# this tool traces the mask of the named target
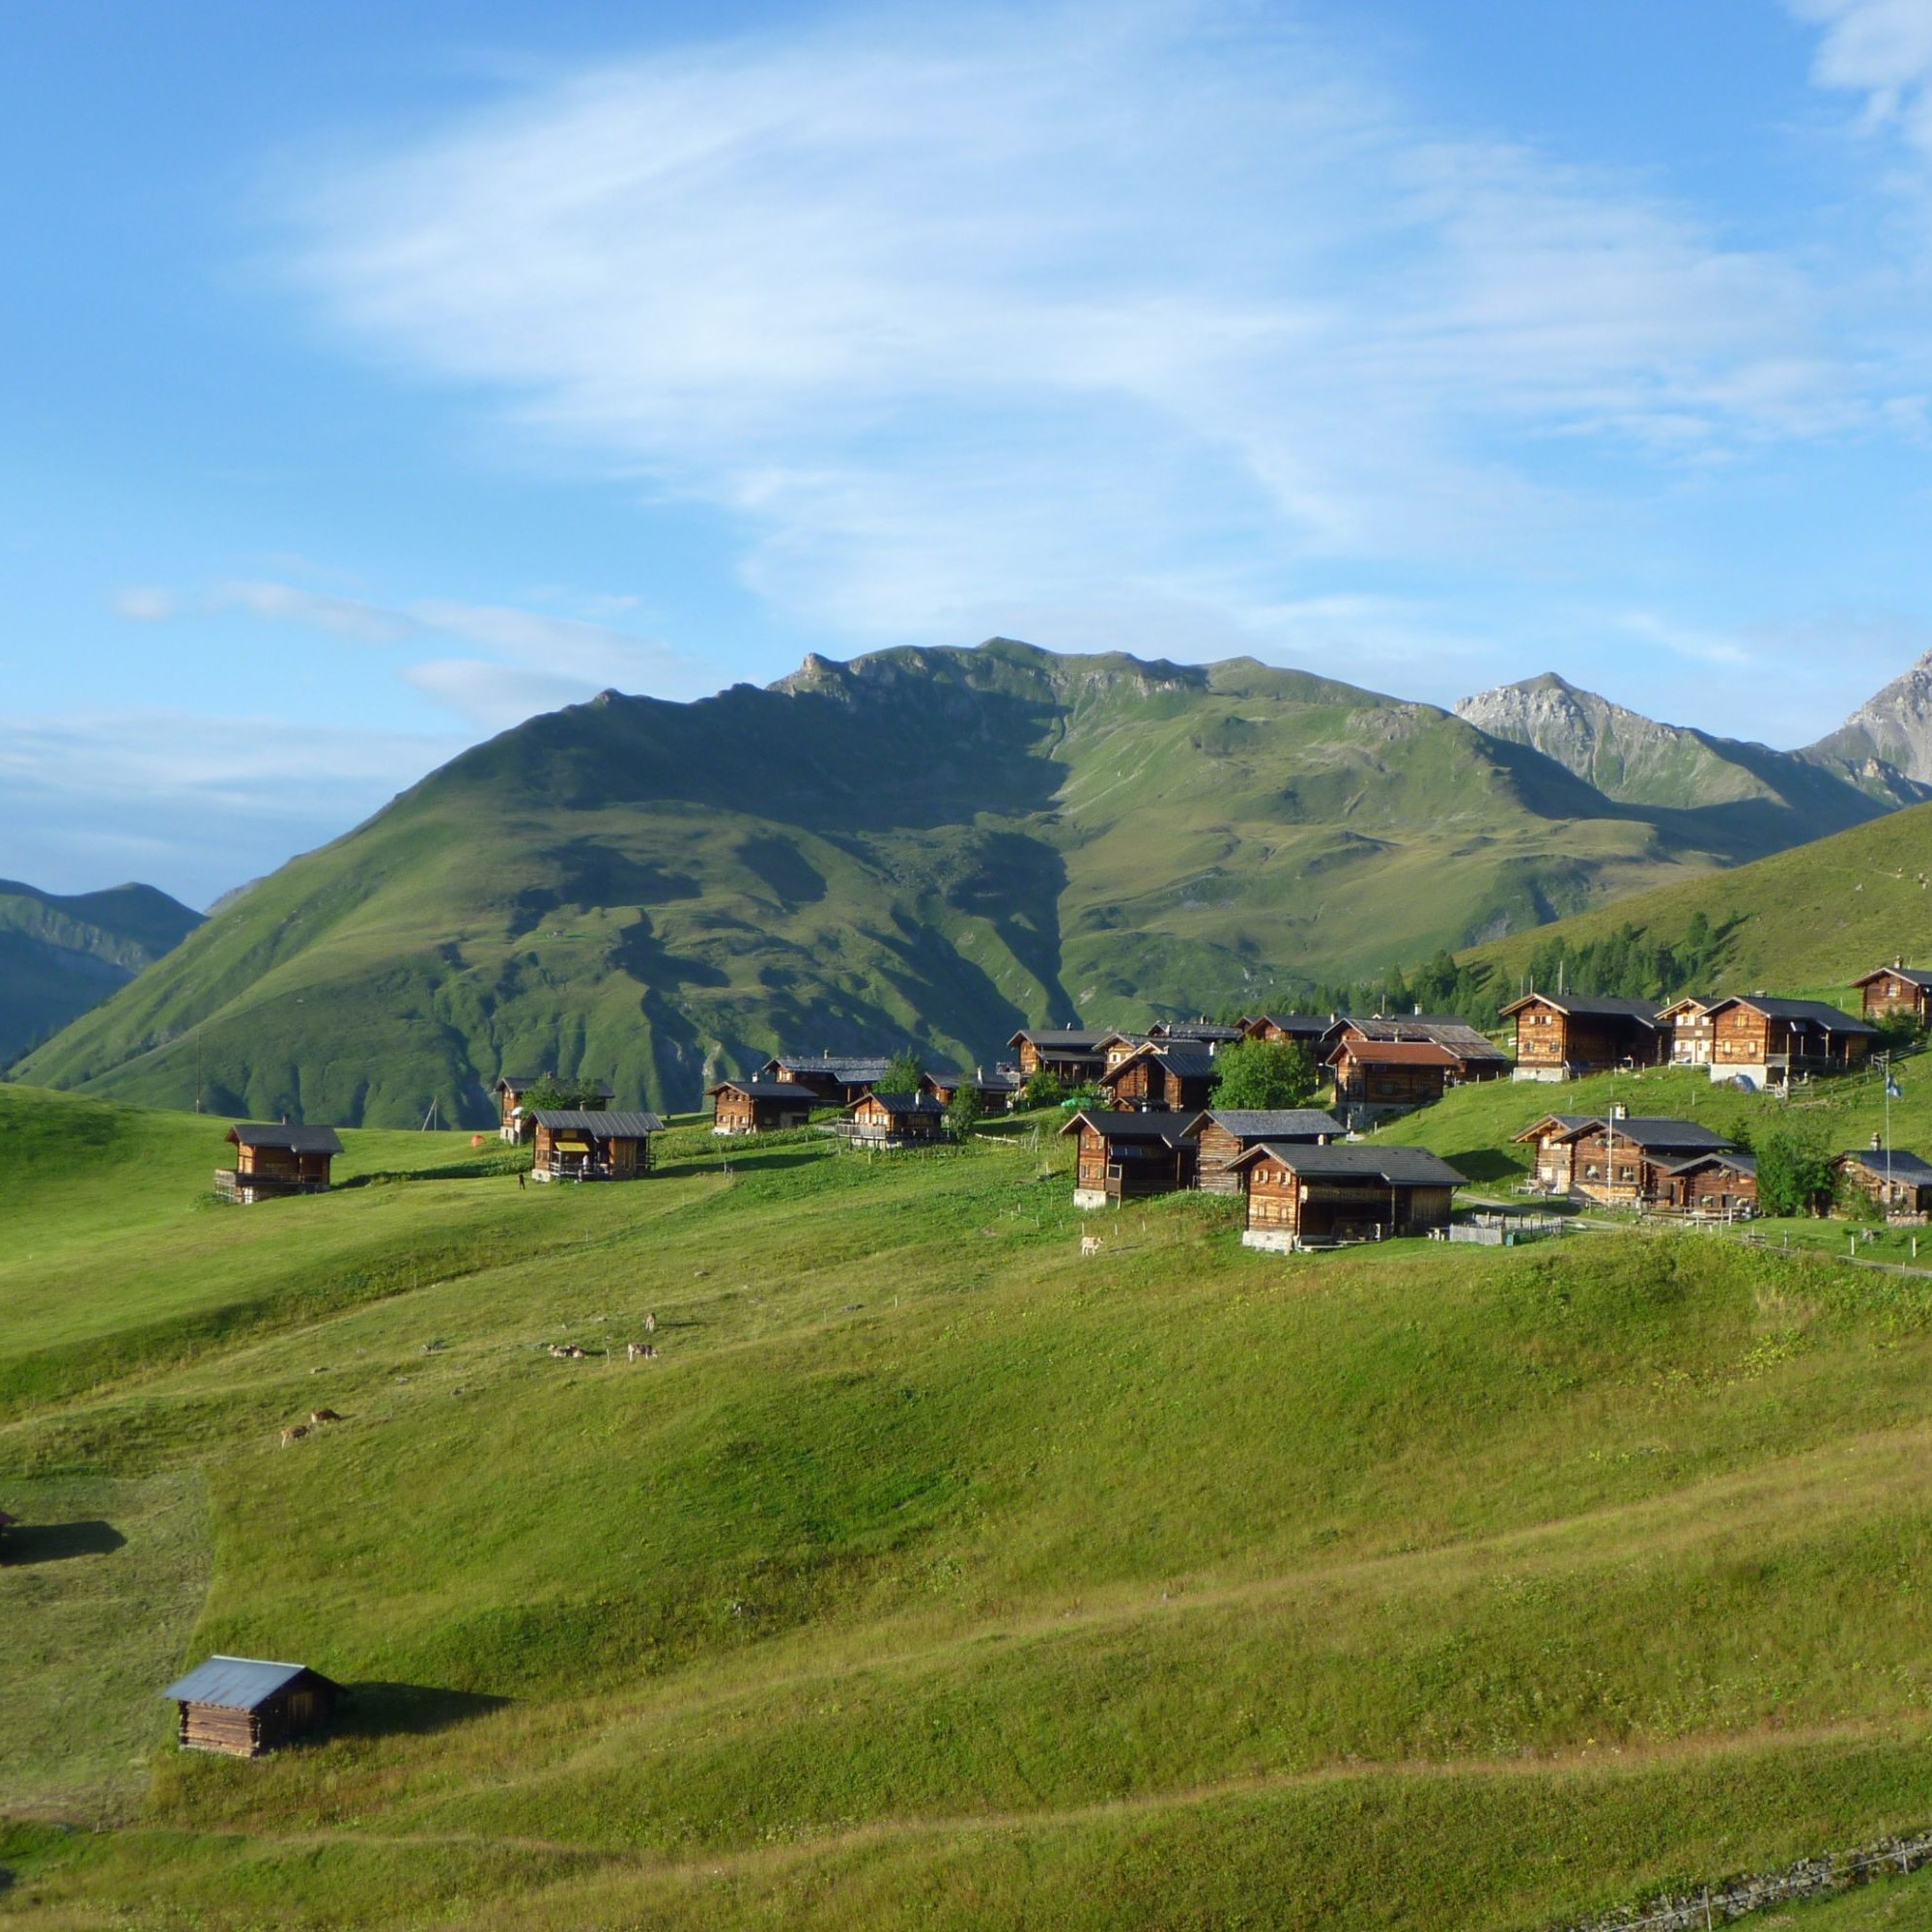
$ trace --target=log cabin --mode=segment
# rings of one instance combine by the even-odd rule
[[[159,1693],[178,1704],[178,1741],[180,1747],[251,1758],[325,1727],[344,1693],[341,1686],[305,1665],[215,1655]]]
[[[1600,1123],[1601,1117],[1548,1114],[1512,1138],[1515,1145],[1535,1144],[1530,1186],[1536,1191],[1552,1195],[1569,1195],[1573,1184],[1576,1137],[1581,1130]]]
[[[1097,1084],[1115,1109],[1122,1111],[1169,1111],[1197,1113],[1208,1107],[1221,1074],[1211,1049],[1165,1046],[1151,1041],[1128,1055],[1101,1075]]]
[[[1751,995],[1720,999],[1712,1009],[1713,1037],[1712,1080],[1736,1082],[1759,1089],[1787,1089],[1794,1076],[1842,1074],[1866,1064],[1879,1034],[1874,1024],[1826,1003]]]
[[[1666,1062],[1675,1066],[1709,1066],[1713,1056],[1715,996],[1685,996],[1672,1001],[1658,1012],[1656,1024],[1666,1037]]]
[[[723,1080],[706,1091],[714,1109],[713,1134],[728,1136],[772,1132],[807,1126],[817,1098],[814,1091],[801,1083],[749,1078]]]
[[[535,1180],[630,1180],[652,1173],[655,1160],[650,1137],[664,1130],[664,1122],[652,1112],[571,1109],[532,1111],[534,1148],[531,1174]]]
[[[1337,1014],[1318,1015],[1290,1013],[1254,1015],[1241,1024],[1244,1038],[1271,1043],[1288,1043],[1301,1045],[1319,1065],[1331,1044],[1330,1037],[1339,1031],[1342,1022]]]
[[[1105,1031],[1071,1029],[1021,1030],[1007,1043],[1016,1054],[1016,1064],[1023,1080],[1039,1071],[1051,1071],[1068,1088],[1087,1087],[1105,1070],[1105,1056],[1100,1043],[1109,1037]]]
[[[1132,1198],[1180,1190],[1190,1183],[1195,1151],[1187,1119],[1172,1113],[1117,1112],[1094,1109],[1078,1112],[1059,1130],[1063,1136],[1077,1136],[1074,1206],[1082,1209],[1097,1208]]]
[[[979,1069],[970,1074],[951,1070],[929,1071],[922,1076],[922,1091],[930,1094],[944,1107],[950,1107],[961,1088],[970,1088],[977,1093],[982,1112],[990,1113],[1009,1111],[1020,1097],[1021,1086],[1017,1073],[1009,1069],[996,1069],[991,1073]]]
[[[1661,1179],[1663,1169],[1707,1153],[1736,1151],[1734,1144],[1712,1128],[1695,1122],[1661,1117],[1633,1117],[1615,1109],[1608,1117],[1591,1118],[1569,1132],[1572,1163],[1567,1195],[1605,1206],[1639,1209],[1658,1204],[1662,1196]]]
[[[1269,1141],[1285,1145],[1324,1145],[1341,1139],[1346,1129],[1331,1114],[1318,1109],[1215,1110],[1200,1113],[1184,1129],[1196,1148],[1194,1186],[1199,1190],[1232,1195],[1241,1193],[1242,1181],[1233,1163],[1251,1148]]]
[[[846,1107],[869,1092],[885,1075],[889,1062],[885,1057],[781,1053],[765,1062],[754,1076],[763,1081],[800,1084],[812,1091],[819,1103]]]
[[[1917,1219],[1932,1212],[1932,1165],[1914,1152],[1894,1148],[1888,1152],[1875,1135],[1873,1146],[1839,1155],[1833,1163],[1835,1176],[1848,1193],[1862,1194],[1892,1217]]]
[[[1606,996],[1577,996],[1532,993],[1502,1008],[1500,1017],[1515,1022],[1516,1050],[1514,1077],[1520,1080],[1561,1081],[1626,1067],[1641,1067],[1662,1064],[1669,1037],[1661,1028],[1654,1002]]]
[[[1932,969],[1906,968],[1901,958],[1889,967],[1876,970],[1852,982],[1861,993],[1863,1016],[1874,1024],[1902,1020],[1922,1028],[1932,1019]]]
[[[614,1090],[601,1080],[565,1080],[554,1074],[522,1076],[503,1074],[496,1087],[500,1106],[499,1137],[506,1142],[521,1142],[531,1138],[532,1124],[526,1115],[523,1097],[541,1083],[552,1082],[568,1089],[578,1096],[577,1105],[587,1110],[606,1108],[614,1096]]]
[[[1378,1040],[1345,1032],[1334,1044],[1327,1063],[1333,1077],[1337,1109],[1351,1126],[1367,1125],[1440,1099],[1460,1064],[1452,1050],[1431,1040]]]
[[[1756,1161],[1751,1153],[1736,1150],[1708,1151],[1678,1162],[1661,1164],[1656,1173],[1655,1193],[1646,1206],[1655,1210],[1699,1218],[1729,1220],[1754,1217],[1758,1207]]]
[[[1293,1252],[1308,1247],[1427,1234],[1449,1226],[1455,1189],[1467,1183],[1464,1176],[1434,1153],[1418,1148],[1263,1143],[1238,1155],[1234,1165],[1245,1191],[1243,1246],[1273,1252]]]
[[[1098,1048],[1102,1061],[1102,1074],[1111,1071],[1130,1055],[1149,1043],[1150,1034],[1115,1031],[1104,1035],[1098,1042]]]
[[[843,1137],[849,1145],[875,1150],[931,1145],[943,1138],[946,1126],[946,1109],[931,1093],[885,1093],[874,1091],[863,1095],[844,1109]]]
[[[1463,1084],[1509,1076],[1513,1065],[1508,1055],[1471,1024],[1454,1015],[1416,1014],[1348,1017],[1337,1022],[1330,1036],[1329,1052],[1345,1038],[1386,1043],[1429,1042],[1448,1050],[1455,1062],[1450,1084]]]
[[[238,1149],[235,1167],[215,1170],[214,1190],[221,1199],[246,1205],[261,1200],[327,1192],[330,1182],[332,1158],[344,1151],[333,1127],[284,1123],[237,1123],[225,1138]]]

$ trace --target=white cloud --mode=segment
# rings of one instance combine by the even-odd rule
[[[1932,156],[1932,8],[1922,0],[1787,0],[1794,14],[1824,29],[1812,72],[1819,85],[1863,93],[1870,125],[1895,124],[1915,145]]]
[[[1031,14],[983,13],[696,49],[595,69],[333,176],[299,207],[297,274],[348,331],[419,372],[503,394],[520,421],[664,490],[723,506],[744,527],[747,581],[774,602],[850,634],[955,640],[1019,605],[1077,607],[1144,591],[1203,557],[1236,552],[1286,581],[1307,559],[1523,557],[1569,510],[1544,458],[1557,440],[1589,438],[1672,463],[1868,419],[1827,349],[1819,298],[1786,263],[1727,244],[1661,196],[1498,140],[1444,139],[1267,13],[1151,5]]]
[[[173,594],[164,589],[151,586],[130,586],[117,593],[112,600],[112,607],[119,615],[130,622],[168,622],[179,613],[177,602]]]
[[[411,634],[412,625],[399,614],[363,602],[310,591],[278,582],[247,581],[225,583],[217,589],[213,600],[216,609],[239,608],[257,616],[294,623],[360,642],[375,644],[400,641]]]
[[[413,664],[403,672],[407,682],[475,724],[491,732],[506,729],[534,715],[593,696],[600,687],[586,680],[469,659],[440,659]]]

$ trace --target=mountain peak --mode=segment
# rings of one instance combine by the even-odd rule
[[[1927,651],[1900,675],[1853,712],[1839,728],[1809,749],[1812,756],[1872,768],[1874,777],[1903,779],[1920,784],[1932,782],[1932,651]]]

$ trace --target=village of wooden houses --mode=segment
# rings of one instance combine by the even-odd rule
[[[971,1072],[927,1068],[914,1052],[778,1052],[751,1073],[719,1079],[706,1093],[712,1133],[729,1138],[815,1130],[865,1155],[933,1151],[1023,1112],[1073,1143],[1073,1204],[1086,1210],[1189,1189],[1239,1199],[1245,1246],[1286,1253],[1407,1236],[1497,1241],[1558,1225],[1548,1217],[1512,1223],[1505,1201],[1457,1208],[1469,1180],[1438,1153],[1393,1138],[1391,1125],[1469,1084],[1506,1081],[1525,1088],[1518,1142],[1534,1153],[1522,1193],[1574,1211],[1605,1208],[1690,1224],[1750,1221],[1760,1210],[1756,1157],[1747,1147],[1697,1121],[1634,1113],[1620,1099],[1599,1115],[1546,1110],[1542,1090],[1595,1075],[1688,1067],[1742,1091],[1787,1098],[1816,1083],[1857,1074],[1891,1079],[1887,1045],[1932,1020],[1932,971],[1897,963],[1857,980],[1861,1013],[1808,997],[1684,995],[1668,1002],[1531,991],[1503,1008],[1501,1038],[1453,1015],[1264,1013],[1227,1020],[1160,1021],[1140,1032],[1076,1026],[1020,1030],[1008,1043],[1010,1059]],[[653,1173],[661,1116],[625,1106],[600,1078],[505,1071],[496,1083],[503,1142],[529,1147],[528,1179],[541,1183],[639,1180]],[[327,1190],[340,1141],[330,1126],[285,1122],[233,1126],[234,1165],[216,1170],[216,1195],[236,1204]],[[1861,1200],[1900,1226],[1932,1216],[1932,1162],[1878,1135],[1870,1146],[1838,1151],[1813,1209]],[[1218,1105],[1222,1079],[1245,1060],[1283,1105]]]

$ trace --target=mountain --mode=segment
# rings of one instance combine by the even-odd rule
[[[1196,668],[1116,655],[1064,658],[999,639],[976,649],[885,651],[843,666],[816,658],[769,690],[741,686],[689,705],[615,695],[532,720],[455,758],[355,831],[253,886],[142,979],[22,1062],[17,1078],[166,1104],[353,1122],[414,1123],[435,1099],[446,1120],[488,1120],[487,1087],[504,1067],[601,1073],[630,1101],[691,1107],[716,1072],[753,1065],[772,1049],[916,1041],[951,1062],[990,1062],[1016,1027],[1085,1014],[1110,1022],[1292,1000],[1297,987],[1515,930],[1679,876],[1729,866],[1804,832],[1795,807],[1757,796],[1663,807],[1613,800],[1553,759],[1439,709],[1243,660]]]
[[[1932,652],[1926,653],[1906,672],[1854,712],[1839,728],[1811,748],[1806,755],[1860,767],[1893,768],[1921,784],[1932,784]]]
[[[201,916],[152,886],[131,884],[86,895],[60,896],[18,882],[0,880],[0,1065],[104,1000],[175,947],[201,923]]]
[[[1756,836],[1761,854],[1840,831],[1900,806],[1932,800],[1932,673],[1925,676],[1924,770],[1899,769],[1867,749],[1820,747],[1793,753],[1657,722],[1547,673],[1462,699],[1455,712],[1492,736],[1533,748],[1614,800],[1631,805],[1685,810],[1729,810],[1741,847]]]
[[[1932,963],[1932,804],[1905,810],[1833,837],[1729,870],[1675,883],[1474,949],[1463,957],[1512,994],[1533,952],[1561,941],[1573,953],[1629,928],[1645,939],[1682,950],[1694,933],[1712,963],[1695,987],[1670,986],[1662,991],[1761,991],[1794,993],[1846,986],[1852,979],[1901,956],[1918,966]]]

